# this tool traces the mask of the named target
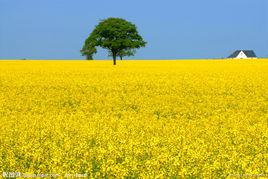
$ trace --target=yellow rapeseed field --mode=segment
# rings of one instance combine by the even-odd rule
[[[187,177],[208,178],[220,178],[246,176],[259,177],[268,176],[268,60],[192,60],[170,61],[118,61],[118,66],[113,66],[111,61],[7,61],[0,61],[0,176],[6,176],[13,172],[18,172],[22,174],[57,174],[61,177],[78,175],[95,178],[105,177],[112,178],[132,177],[145,178]]]

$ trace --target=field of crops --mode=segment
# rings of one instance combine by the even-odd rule
[[[139,177],[143,178],[184,177],[211,177],[216,178],[237,176],[241,174],[245,176],[268,176],[268,60],[216,60],[154,61],[118,61],[118,66],[113,66],[111,61],[24,61],[0,61],[0,174],[5,175],[9,172],[18,172],[26,174],[57,174],[61,176],[82,174],[91,177]]]

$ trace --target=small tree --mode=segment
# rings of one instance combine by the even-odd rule
[[[113,64],[116,65],[116,57],[120,55],[120,52],[122,52],[126,50],[137,49],[145,46],[147,44],[139,34],[135,25],[121,18],[107,18],[109,19],[102,20],[95,28],[91,33],[85,42],[85,44],[83,48],[87,49],[89,47],[94,47],[99,46],[108,50],[111,54],[113,58]],[[123,57],[122,54],[121,57]]]
[[[126,50],[122,50],[117,53],[117,55],[120,59],[121,61],[123,58],[124,57],[128,56],[126,57],[133,56],[134,56],[136,52],[136,50],[134,49],[128,49]],[[111,51],[110,53],[109,51],[109,55],[108,56],[112,57],[113,56]]]
[[[85,44],[81,50],[80,51],[83,56],[86,56],[86,59],[89,60],[93,60],[93,53],[94,55],[97,51],[96,47],[89,43],[85,43]]]

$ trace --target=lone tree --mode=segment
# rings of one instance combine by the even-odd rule
[[[118,55],[119,57],[121,52],[125,52],[131,50],[137,49],[143,47],[145,47],[146,43],[143,39],[139,34],[135,25],[121,18],[107,18],[109,19],[102,20],[94,29],[86,40],[84,46],[81,51],[83,56],[83,52],[86,52],[89,48],[97,50],[96,49],[97,46],[101,47],[108,50],[111,54],[113,58],[113,64],[116,65],[116,58]],[[89,50],[91,55],[92,55],[97,52],[93,51]],[[121,57],[122,57],[127,55],[121,55]]]

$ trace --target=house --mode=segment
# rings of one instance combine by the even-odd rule
[[[257,57],[254,51],[252,50],[238,50],[236,51],[231,55],[227,58],[240,59],[248,59],[257,58]]]

